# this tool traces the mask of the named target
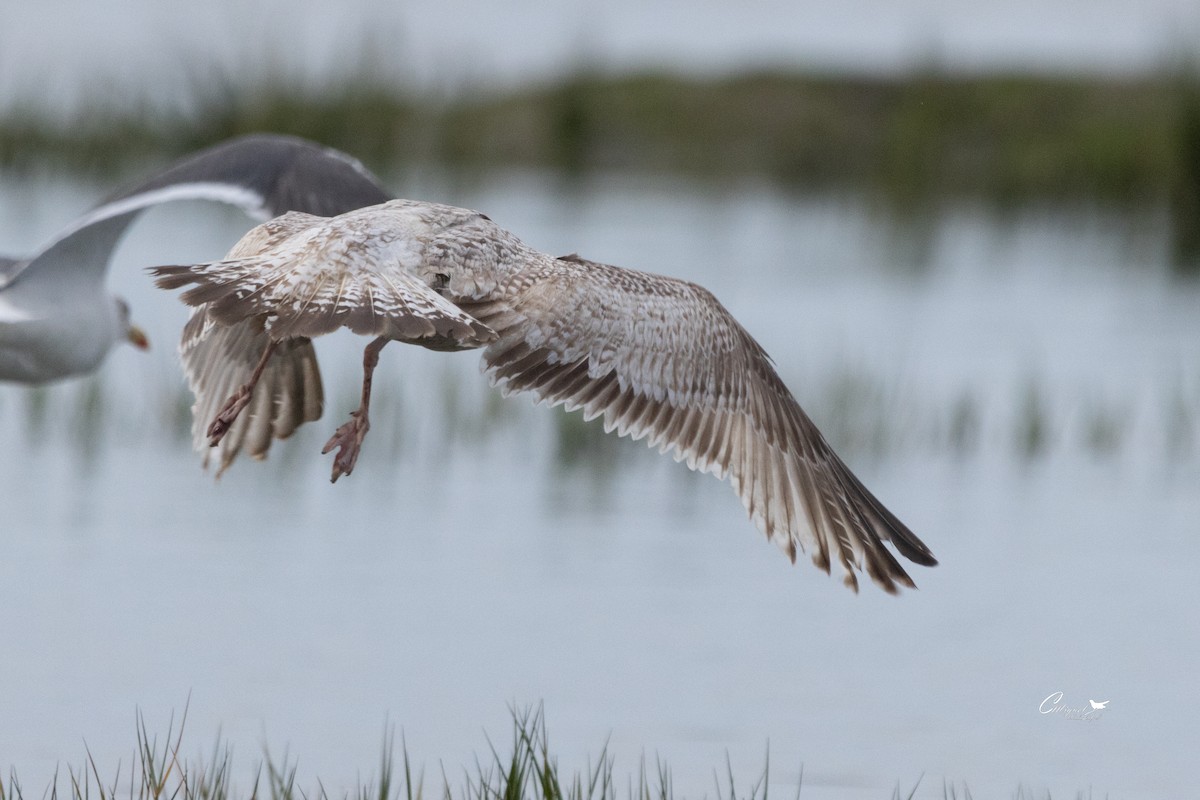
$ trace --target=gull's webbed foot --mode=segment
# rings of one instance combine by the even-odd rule
[[[355,466],[363,440],[370,426],[367,414],[361,410],[351,411],[351,420],[339,427],[323,448],[322,454],[327,454],[337,447],[339,451],[335,456],[333,464],[331,482],[336,482],[340,476],[350,474]]]
[[[216,447],[232,426],[239,414],[249,403],[252,393],[252,387],[244,384],[230,397],[211,423],[207,431],[210,447]]]

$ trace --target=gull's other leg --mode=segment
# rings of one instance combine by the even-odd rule
[[[265,349],[248,382],[239,387],[227,401],[208,428],[207,432],[210,447],[217,446],[233,424],[239,414],[249,403],[255,386],[260,378],[279,342],[271,340]]]
[[[323,448],[322,454],[327,454],[335,448],[339,448],[333,463],[331,482],[335,482],[342,475],[349,475],[355,466],[361,445],[370,426],[368,413],[372,383],[373,373],[378,363],[380,350],[391,340],[383,335],[373,340],[365,349],[363,361],[364,374],[360,407],[351,413],[351,420],[339,427]]]

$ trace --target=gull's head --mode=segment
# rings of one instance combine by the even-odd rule
[[[116,305],[119,330],[123,338],[140,350],[149,350],[149,341],[143,330],[132,322],[130,316],[130,307],[124,299],[114,296],[114,301]]]

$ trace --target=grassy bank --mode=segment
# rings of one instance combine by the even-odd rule
[[[464,170],[525,166],[579,173],[595,170],[657,171],[718,176],[753,174],[797,186],[867,186],[903,196],[965,192],[1003,199],[1080,196],[1130,200],[1165,198],[1178,188],[1178,177],[1200,178],[1200,81],[1184,73],[1132,79],[922,74],[896,79],[762,73],[707,80],[652,73],[612,77],[581,73],[554,84],[516,91],[446,100],[416,97],[366,76],[311,90],[283,79],[267,85],[241,86],[222,81],[195,89],[192,100],[168,109],[98,98],[94,107],[65,122],[26,104],[0,114],[0,165],[8,167],[59,163],[86,170],[106,169],[150,155],[166,159],[243,132],[270,130],[307,136],[350,151],[382,171],[417,162]]]
[[[833,189],[868,192],[905,209],[957,197],[981,198],[1002,205],[1047,201],[1096,202],[1166,209],[1174,223],[1174,243],[1182,262],[1200,255],[1200,75],[1186,70],[1133,78],[1008,75],[963,76],[932,72],[895,78],[759,72],[706,80],[659,73],[610,76],[582,72],[552,84],[497,93],[440,98],[415,96],[365,68],[318,90],[283,78],[249,86],[216,77],[167,109],[98,95],[94,105],[69,121],[27,103],[0,112],[0,167],[12,169],[54,167],[93,173],[119,173],[143,168],[147,160],[162,162],[236,134],[265,130],[302,135],[344,149],[384,174],[417,165],[438,167],[470,178],[494,169],[535,168],[577,178],[595,172],[671,173],[718,181],[751,176],[801,191]]]

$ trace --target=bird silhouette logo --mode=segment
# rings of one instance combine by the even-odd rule
[[[1089,702],[1093,710],[1098,710],[1105,709],[1107,705],[1110,701],[1103,701],[1099,702],[1089,699]]]

